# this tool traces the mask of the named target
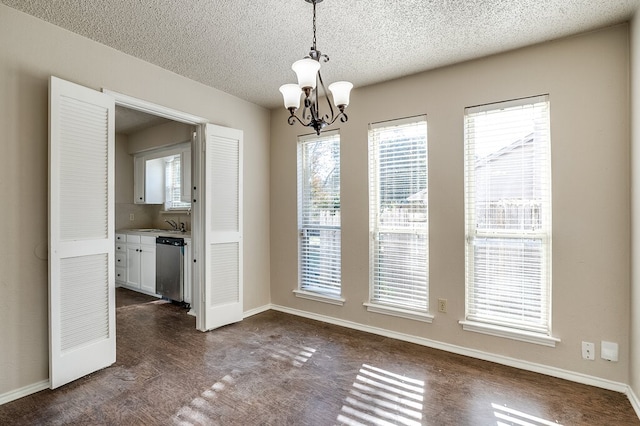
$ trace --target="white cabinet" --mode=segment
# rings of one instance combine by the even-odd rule
[[[175,199],[171,201],[191,202],[191,143],[186,143],[180,144],[135,155],[134,160],[134,204],[162,204],[169,201],[167,197],[168,188],[176,184],[167,168],[167,164],[175,160],[175,164],[180,164],[179,184],[180,188],[180,200]]]
[[[155,286],[156,276],[155,268],[156,262],[156,254],[155,237],[151,237],[127,234],[126,253],[126,278],[124,283],[126,287],[144,292],[150,294],[156,294]]]
[[[144,292],[151,294],[156,294],[156,253],[155,238],[153,238],[153,244],[142,244],[141,247],[140,282],[140,289]],[[142,237],[143,239],[149,237]]]
[[[156,295],[156,236],[149,236],[123,232],[116,234],[115,243],[115,278],[118,286],[123,286],[130,289],[152,295]],[[183,294],[184,302],[192,304],[193,296],[192,280],[193,258],[192,240],[187,236],[185,240],[183,264]]]
[[[126,270],[127,262],[126,239],[126,234],[116,234],[115,243],[115,281],[117,286],[120,286],[126,284]]]
[[[136,156],[134,160],[134,202],[137,204],[161,204],[164,202],[165,180],[164,162],[162,158],[149,159],[148,156]]]
[[[141,251],[140,236],[134,235],[127,235],[126,254],[126,286],[135,289],[140,289],[140,280],[141,260],[140,249]]]

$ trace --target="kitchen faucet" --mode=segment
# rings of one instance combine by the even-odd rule
[[[173,220],[166,220],[164,221],[170,225],[171,225],[172,229],[177,231],[179,228],[178,224]]]

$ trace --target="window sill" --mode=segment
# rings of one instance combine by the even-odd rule
[[[301,298],[336,305],[343,306],[345,302],[345,299],[341,297],[334,297],[302,290],[293,290],[294,296]]]
[[[551,347],[555,347],[561,340],[558,338],[537,333],[524,331],[506,327],[472,321],[461,320],[459,323],[465,331],[470,331],[495,336]]]
[[[425,312],[414,311],[407,309],[402,308],[394,307],[371,303],[364,303],[368,311],[371,312],[388,315],[409,319],[420,321],[428,323],[433,323],[434,316]]]

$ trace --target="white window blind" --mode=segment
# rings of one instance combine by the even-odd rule
[[[404,119],[372,124],[369,131],[369,153],[370,245],[370,303],[428,312],[428,194],[427,129],[426,116]]]
[[[316,137],[300,137],[298,145],[298,187],[299,241],[299,273],[300,289],[330,297],[339,298],[341,294],[341,230],[340,207],[340,137],[338,132],[328,132]]]
[[[550,125],[548,96],[535,97],[465,109],[465,191],[466,239],[466,320],[500,326],[523,331],[550,335],[551,224]]]
[[[182,201],[182,197],[181,190],[182,186],[181,177],[181,158],[180,154],[165,157],[165,207],[166,210],[179,209],[187,209],[191,206],[190,202],[186,202]]]

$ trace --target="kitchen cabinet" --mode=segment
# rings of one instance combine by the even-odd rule
[[[151,159],[146,156],[136,156],[134,160],[134,202],[137,204],[162,204],[164,201],[164,189],[165,185],[164,174],[164,165],[163,158],[159,158]]]
[[[166,163],[175,157],[180,161],[180,199],[184,202],[191,202],[191,143],[183,143],[169,147],[134,155],[134,203],[139,204],[162,204],[166,202],[167,175]]]
[[[126,284],[126,267],[127,263],[126,238],[126,234],[116,234],[115,241],[115,278],[116,286],[121,286]]]
[[[160,231],[141,235],[137,231],[123,231],[117,233],[115,239],[115,277],[116,285],[147,294],[159,296],[156,292],[156,236],[161,235],[168,235]],[[192,304],[193,296],[192,280],[193,254],[192,240],[188,233],[183,236],[185,241],[183,263],[183,299],[185,303]]]
[[[155,237],[126,234],[127,241],[126,246],[126,276],[124,285],[129,288],[149,294],[156,295],[155,284],[156,277],[155,272],[155,258],[156,252]]]

